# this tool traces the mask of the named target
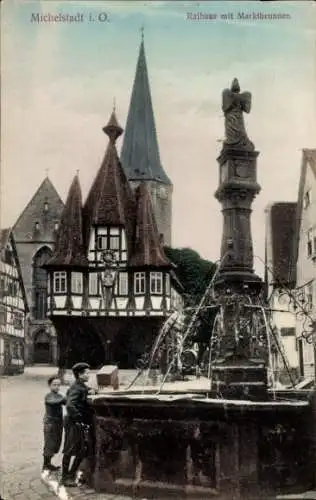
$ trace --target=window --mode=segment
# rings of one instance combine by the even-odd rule
[[[39,222],[35,222],[35,230],[38,231],[39,231]]]
[[[83,288],[83,280],[82,273],[78,272],[72,272],[71,277],[71,291],[74,293],[82,294]]]
[[[105,235],[98,235],[97,238],[97,250],[105,250],[107,247],[107,236]]]
[[[56,220],[54,227],[55,231],[57,231],[59,227],[59,224]]]
[[[89,294],[92,295],[98,295],[98,277],[97,273],[90,273],[89,278]]]
[[[160,272],[151,272],[150,275],[150,293],[153,294],[162,294],[162,273]]]
[[[140,295],[145,293],[145,272],[136,272],[134,278],[134,291],[135,295]]]
[[[308,208],[308,205],[309,207],[311,201],[310,190],[307,190],[304,195],[303,203],[304,209]]]
[[[66,272],[54,272],[54,293],[66,293],[67,289],[67,285]]]
[[[14,262],[13,253],[11,249],[12,248],[7,247],[5,250],[5,255],[4,259],[6,263],[12,266],[14,265]]]
[[[280,331],[282,337],[295,337],[295,328],[291,327],[287,328],[281,328]]]
[[[110,249],[113,250],[119,250],[120,244],[120,239],[119,235],[111,235],[110,238]]]
[[[8,295],[12,297],[16,297],[18,289],[17,284],[15,281],[9,281],[8,286]]]
[[[312,255],[313,251],[313,245],[312,234],[312,230],[308,230],[307,233],[307,254],[309,258]]]
[[[0,305],[0,325],[5,325],[7,321],[7,311],[5,306],[4,305]]]
[[[5,284],[6,282],[4,277],[1,277],[0,280],[0,297],[4,297],[5,295]]]
[[[49,207],[48,208],[48,203],[47,200],[44,204],[44,211],[47,212]]]
[[[23,314],[19,312],[17,313],[15,313],[13,319],[13,324],[16,329],[23,329]]]
[[[119,295],[124,296],[128,295],[128,273],[126,272],[122,272],[120,273],[119,274]]]
[[[170,294],[170,275],[168,274],[166,274],[166,294]]]

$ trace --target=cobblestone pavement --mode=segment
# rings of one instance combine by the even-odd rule
[[[55,372],[54,368],[37,368],[27,369],[24,375],[0,378],[0,394],[1,398],[0,421],[0,434],[1,438],[0,455],[0,500],[56,500],[56,493],[50,491],[41,478],[42,454],[42,437],[43,399],[47,389],[46,379]],[[97,495],[90,491],[71,489],[71,496],[65,496],[65,491],[62,498],[72,500],[87,498],[91,500],[129,500],[128,498],[112,495]],[[57,456],[55,462],[60,463],[61,457]]]

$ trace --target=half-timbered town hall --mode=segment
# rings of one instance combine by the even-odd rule
[[[164,253],[163,243],[171,241],[171,206],[172,184],[161,166],[145,58],[144,44],[142,40],[128,117],[126,133],[120,160],[116,146],[116,139],[124,133],[119,124],[114,110],[107,125],[102,129],[108,137],[108,144],[102,164],[83,205],[80,183],[78,175],[73,179],[62,215],[53,256],[45,265],[48,275],[48,312],[57,332],[60,356],[60,366],[69,366],[81,360],[89,361],[94,368],[108,362],[117,362],[121,368],[134,367],[137,360],[152,343],[167,315],[181,304],[181,287],[174,275],[173,266]]]

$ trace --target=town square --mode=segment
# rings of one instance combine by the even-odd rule
[[[1,5],[5,59],[2,141],[0,267],[1,500],[61,499],[124,500],[210,499],[227,500],[281,500],[316,499],[316,126],[314,74],[312,70],[315,8],[314,2],[258,2],[231,2],[228,11],[221,2],[168,2],[82,2],[26,3],[14,2]]]

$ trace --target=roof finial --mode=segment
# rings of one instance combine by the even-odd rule
[[[141,41],[144,42],[144,24],[142,24],[141,27],[140,32],[141,30]]]
[[[47,179],[49,175],[49,168],[47,168],[45,169],[46,175]]]
[[[79,174],[80,170],[78,170],[80,169],[76,170],[76,175],[79,176]]]
[[[119,136],[123,133],[123,131],[122,127],[118,124],[115,112],[115,110],[116,102],[114,98],[114,108],[108,123],[104,128],[103,126],[103,131],[107,134],[110,139],[110,140],[113,144]]]
[[[114,97],[113,100],[113,111],[115,114],[116,110],[116,97]]]

